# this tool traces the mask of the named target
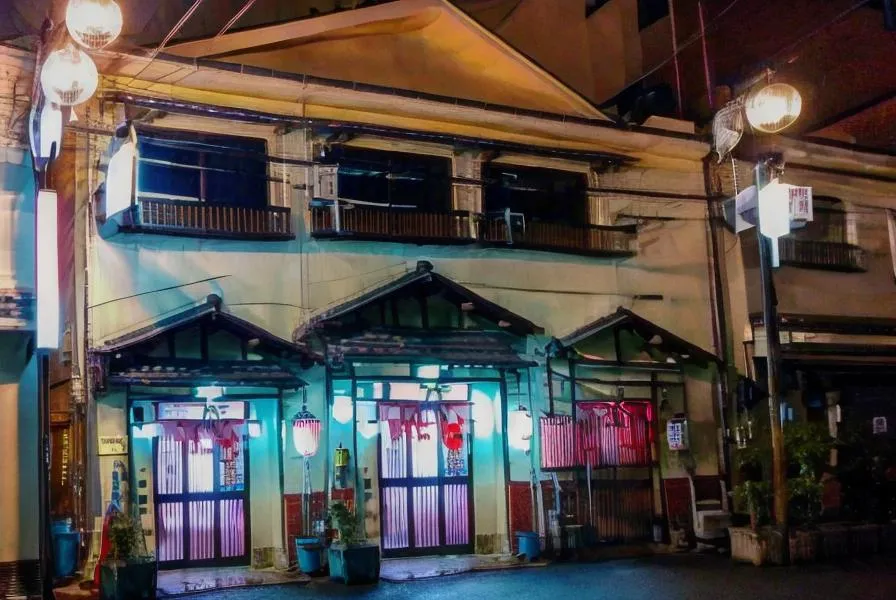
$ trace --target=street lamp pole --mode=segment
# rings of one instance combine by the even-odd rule
[[[777,302],[772,275],[772,243],[778,242],[761,234],[761,223],[757,223],[756,232],[759,248],[759,262],[761,291],[763,306],[763,320],[766,342],[768,406],[769,412],[771,435],[775,523],[785,536],[783,547],[787,548],[786,538],[788,517],[788,510],[786,476],[786,459],[779,393],[779,370],[780,340],[778,327]],[[772,178],[771,170],[780,168],[780,157],[766,156],[759,160],[754,169],[754,181],[758,195]]]

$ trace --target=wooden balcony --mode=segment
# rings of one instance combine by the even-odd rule
[[[573,254],[610,257],[632,256],[637,253],[637,233],[634,226],[619,227],[588,225],[571,225],[533,221],[509,232],[505,218],[472,214],[466,211],[447,211],[442,213],[422,212],[411,209],[373,207],[345,204],[335,207],[328,201],[318,200],[311,205],[311,236],[317,239],[348,239],[405,242],[424,244],[469,244],[476,243],[494,246],[504,246]]]
[[[781,264],[799,268],[823,270],[842,272],[866,272],[868,268],[866,251],[858,246],[839,242],[805,240],[790,238],[780,238],[779,243],[780,260]]]
[[[482,242],[546,251],[593,256],[631,256],[637,254],[637,233],[634,226],[621,227],[589,225],[573,225],[535,221],[526,221],[525,226],[509,232],[507,222],[502,218],[486,218],[480,225],[480,237]]]
[[[275,241],[293,239],[290,214],[290,209],[285,207],[268,206],[261,208],[240,207],[180,200],[140,198],[121,228],[126,231],[200,237]]]
[[[422,212],[413,209],[373,207],[347,204],[336,206],[312,205],[311,210],[311,236],[318,239],[349,239],[440,244],[461,244],[475,242],[471,229],[472,217],[468,211]],[[337,210],[339,219],[338,227],[336,222]]]

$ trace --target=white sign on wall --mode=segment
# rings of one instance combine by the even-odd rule
[[[98,455],[102,456],[125,455],[128,453],[128,435],[120,435],[104,436],[102,435],[98,437]]]
[[[805,186],[788,186],[788,189],[791,221],[813,221],[813,211],[812,188]]]
[[[688,431],[687,420],[683,418],[672,418],[667,423],[667,434],[668,446],[670,451],[680,451],[688,449]]]
[[[872,429],[874,435],[886,434],[888,430],[887,417],[874,417],[872,420]]]

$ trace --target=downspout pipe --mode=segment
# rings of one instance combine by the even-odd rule
[[[717,397],[719,422],[722,432],[721,465],[727,490],[731,490],[730,454],[728,440],[728,404],[730,385],[729,378],[731,367],[734,363],[731,348],[724,294],[723,280],[721,271],[724,258],[721,254],[719,244],[719,237],[721,233],[722,217],[720,213],[721,204],[718,199],[713,199],[714,192],[712,180],[712,154],[703,160],[705,189],[707,197],[707,233],[708,237],[707,254],[709,273],[709,288],[713,314],[712,329],[714,346],[723,363],[721,368],[717,367],[719,374],[719,383],[717,387]]]

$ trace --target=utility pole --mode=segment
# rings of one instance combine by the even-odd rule
[[[778,327],[777,302],[772,275],[772,240],[760,232],[760,223],[757,223],[756,232],[759,248],[761,290],[763,305],[763,320],[767,343],[767,372],[768,404],[771,432],[775,524],[784,536],[783,546],[786,552],[788,545],[787,529],[788,517],[788,505],[786,475],[786,459],[782,419],[780,408],[779,389],[779,366],[780,340]],[[757,193],[761,194],[762,188],[766,186],[772,178],[772,171],[781,169],[781,158],[774,156],[766,156],[759,160],[754,169],[754,176]]]

